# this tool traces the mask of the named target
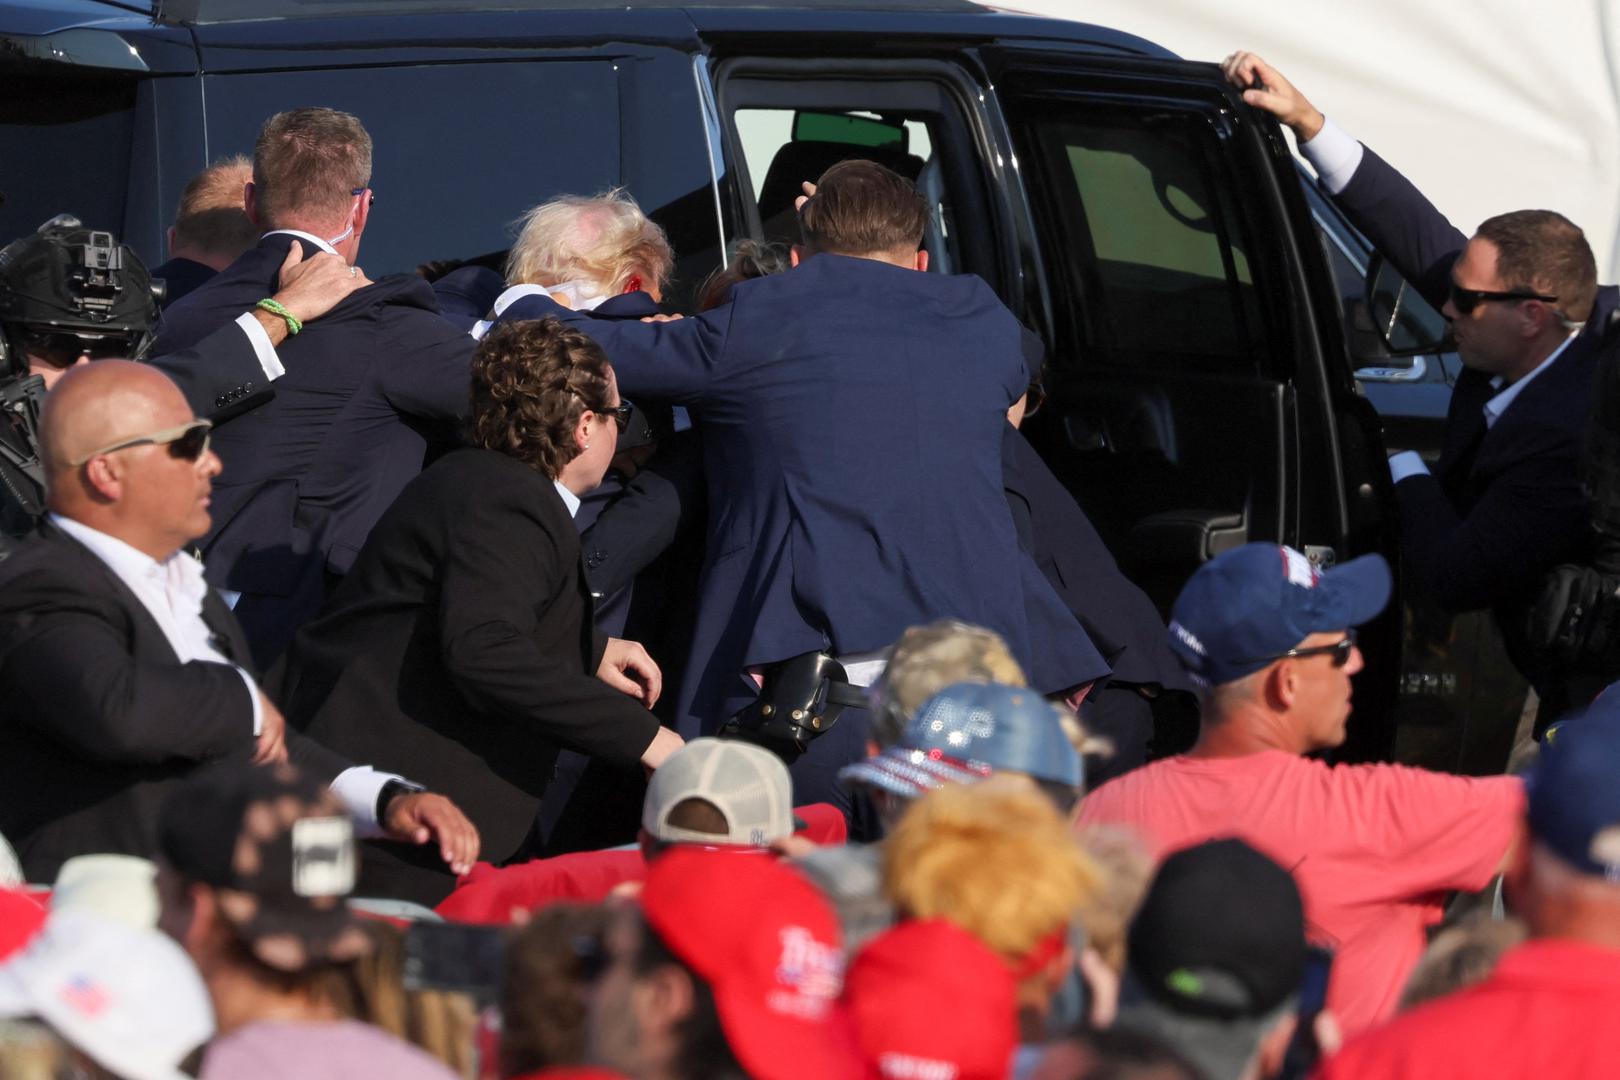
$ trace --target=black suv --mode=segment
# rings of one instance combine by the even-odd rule
[[[489,6],[443,0],[160,0],[153,3],[29,0],[0,5],[0,195],[0,237],[16,237],[64,209],[120,235],[156,264],[181,186],[212,158],[249,151],[262,120],[283,108],[320,103],[358,114],[375,138],[374,209],[361,260],[371,276],[505,249],[512,219],[548,195],[625,186],[669,232],[687,290],[703,279],[736,237],[796,238],[793,199],[800,183],[845,156],[871,157],[914,177],[934,207],[926,242],[934,269],[978,274],[1050,344],[1049,403],[1025,430],[1089,512],[1125,567],[1164,606],[1198,563],[1248,539],[1287,542],[1323,563],[1378,550],[1395,561],[1393,500],[1379,416],[1357,383],[1357,370],[1412,371],[1366,317],[1360,278],[1371,253],[1303,178],[1275,123],[1243,105],[1213,65],[1183,62],[1145,40],[1105,28],[993,12],[959,0],[891,0],[880,11],[824,0],[766,3],[507,0]],[[1403,616],[1395,608],[1367,630],[1347,759],[1387,758],[1394,752]],[[1429,326],[1411,313],[1375,325]],[[1406,354],[1431,348],[1411,334]]]

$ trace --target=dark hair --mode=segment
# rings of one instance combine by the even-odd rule
[[[712,834],[723,837],[729,833],[730,825],[723,811],[711,801],[697,797],[688,797],[677,802],[665,817],[667,825],[696,832]]]
[[[1086,1053],[1079,1070],[1064,1076],[1062,1080],[1203,1080],[1203,1074],[1176,1050],[1149,1035],[1117,1026],[1101,1030],[1084,1027],[1073,1032],[1062,1041],[1077,1045]]]
[[[536,912],[508,943],[501,995],[502,1028],[499,1051],[501,1076],[514,1077],[550,1067],[583,1063],[585,1057],[587,1019],[576,939],[602,936],[609,922],[609,911],[599,906],[558,903]]]
[[[676,966],[691,980],[694,989],[692,1012],[677,1025],[678,1050],[672,1063],[672,1072],[680,1080],[740,1080],[747,1076],[728,1043],[720,1020],[712,990],[707,983],[669,949],[650,926],[642,922],[642,940],[634,961],[637,974],[645,975],[665,966]]]
[[[1491,217],[1480,225],[1475,238],[1489,241],[1497,250],[1497,273],[1507,291],[1531,291],[1557,297],[1556,309],[1568,322],[1584,322],[1591,314],[1597,287],[1597,274],[1594,256],[1582,230],[1562,215],[1548,210],[1520,210]]]
[[[572,436],[583,411],[604,411],[609,405],[611,368],[605,355],[592,339],[553,317],[499,324],[480,343],[471,359],[471,399],[468,438],[473,445],[500,452],[536,468],[554,480],[579,451]]]
[[[921,243],[929,216],[928,204],[914,184],[894,171],[869,160],[855,159],[835,163],[818,178],[816,194],[806,201],[799,214],[800,223],[807,243],[817,251],[857,256],[866,256],[908,248],[915,250]]]
[[[345,212],[353,199],[352,190],[369,186],[372,166],[372,140],[360,121],[351,114],[328,108],[306,107],[274,114],[262,127],[254,148],[253,171],[256,203],[260,219],[274,229],[290,211],[332,219]]]
[[[729,301],[732,287],[739,282],[767,276],[785,271],[789,266],[788,254],[783,246],[771,242],[742,239],[734,245],[727,266],[716,269],[704,282],[698,292],[697,308],[700,312],[709,310]]]
[[[198,250],[209,254],[234,258],[255,244],[260,232],[245,212],[243,185],[251,176],[251,162],[245,156],[237,155],[216,162],[192,178],[184,189],[177,210],[174,225],[176,246]]]

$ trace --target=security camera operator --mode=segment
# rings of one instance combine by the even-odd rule
[[[36,432],[43,397],[69,366],[106,357],[141,358],[150,345],[162,292],[134,252],[108,232],[88,229],[67,213],[45,222],[37,231],[0,249],[0,556],[9,540],[27,534],[43,510],[44,484]],[[187,350],[151,360],[179,385],[200,415],[208,415],[216,398],[265,377],[262,357],[288,336],[289,321],[271,310],[256,309]],[[319,317],[350,292],[371,283],[334,256],[319,253],[307,260],[295,244],[281,270],[280,289],[269,302],[293,314],[298,324]]]

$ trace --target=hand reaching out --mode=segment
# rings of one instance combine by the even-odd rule
[[[1324,122],[1324,115],[1279,72],[1253,52],[1239,51],[1230,55],[1220,65],[1229,82],[1241,91],[1245,102],[1270,114],[1293,131],[1299,142],[1308,141],[1320,131]]]
[[[441,857],[450,869],[459,876],[470,871],[479,854],[480,838],[475,827],[451,800],[442,795],[424,792],[412,792],[394,796],[385,808],[381,825],[390,839],[420,845],[437,840]]]
[[[661,670],[640,643],[609,637],[596,676],[610,686],[636,699],[649,709],[656,703],[661,692],[662,684]]]

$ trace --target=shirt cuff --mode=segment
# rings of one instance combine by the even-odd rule
[[[263,715],[262,696],[251,674],[241,667],[234,668],[242,678],[248,689],[252,706],[253,732],[255,738],[262,733]]]
[[[238,317],[236,322],[246,333],[267,380],[273,381],[285,374],[285,368],[281,363],[266,331],[250,311]]]
[[[356,836],[363,839],[384,836],[384,831],[377,817],[377,802],[383,788],[392,780],[413,789],[420,788],[397,774],[379,772],[369,765],[358,765],[344,770],[329,785],[330,789],[344,804],[355,826]]]
[[[1320,183],[1330,194],[1337,195],[1347,186],[1360,165],[1365,151],[1362,144],[1347,134],[1330,119],[1324,118],[1323,127],[1312,139],[1298,144],[1300,152],[1317,173]]]
[[[1393,482],[1397,483],[1416,475],[1430,475],[1430,471],[1419,453],[1415,451],[1405,451],[1390,456],[1388,462]]]

